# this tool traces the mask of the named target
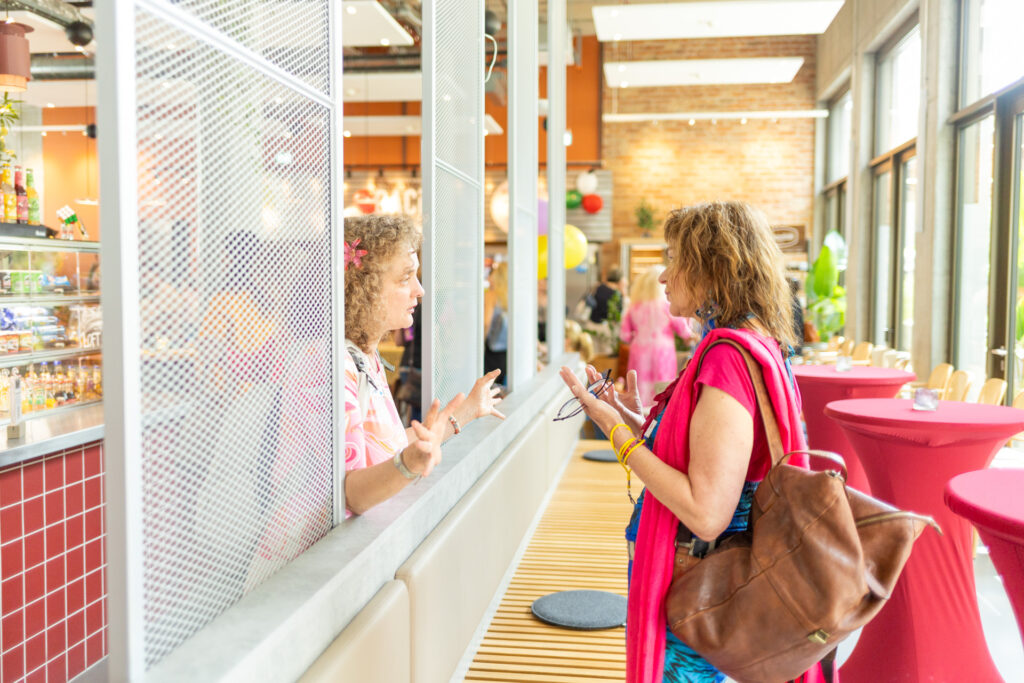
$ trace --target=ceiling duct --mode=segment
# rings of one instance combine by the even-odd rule
[[[36,54],[31,56],[31,75],[33,80],[49,81],[56,80],[91,80],[95,78],[95,66],[93,58],[84,56],[77,53],[71,53],[66,55]]]
[[[74,23],[81,22],[94,29],[93,21],[80,12],[78,8],[62,0],[10,0],[5,8],[12,10],[25,10],[51,21],[65,28]]]

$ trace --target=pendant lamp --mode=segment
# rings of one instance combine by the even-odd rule
[[[27,82],[30,78],[30,56],[29,43],[25,36],[26,32],[32,32],[33,28],[25,24],[9,21],[0,23],[0,92],[21,92],[26,90]]]

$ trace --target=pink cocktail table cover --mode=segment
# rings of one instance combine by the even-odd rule
[[[846,462],[848,475],[847,481],[850,486],[866,493],[870,493],[870,485],[858,458],[839,424],[824,414],[824,407],[832,401],[855,398],[893,398],[903,385],[916,379],[914,373],[896,369],[867,366],[854,366],[848,371],[838,371],[834,365],[800,365],[793,367],[794,376],[799,386],[810,448],[833,451],[843,456]],[[813,459],[810,466],[816,466]]]
[[[952,511],[968,520],[976,526],[982,539],[988,547],[991,559],[1002,579],[1016,617],[1019,628],[1024,636],[1024,469],[988,469],[958,475],[949,481],[945,490],[945,502]]]
[[[865,627],[855,649],[842,669],[843,683],[874,683],[878,681],[948,681],[997,682],[1002,680],[987,649],[978,612],[971,554],[972,542],[969,524],[947,508],[942,497],[947,481],[958,474],[986,467],[1007,438],[1024,429],[1024,411],[1006,407],[943,401],[935,412],[913,411],[911,400],[885,399],[857,399],[832,402],[825,409],[825,414],[841,424],[870,481],[872,495],[904,509],[930,515],[943,527],[943,537],[927,529],[917,543],[893,594],[876,619]]]

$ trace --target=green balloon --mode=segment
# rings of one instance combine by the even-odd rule
[[[582,203],[583,197],[582,193],[575,189],[573,189],[566,192],[566,209],[574,209],[580,207]]]

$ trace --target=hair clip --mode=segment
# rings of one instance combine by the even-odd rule
[[[358,268],[362,268],[362,257],[369,253],[364,249],[356,249],[362,240],[356,238],[353,242],[344,241],[344,252],[345,270],[347,270],[350,264]]]

